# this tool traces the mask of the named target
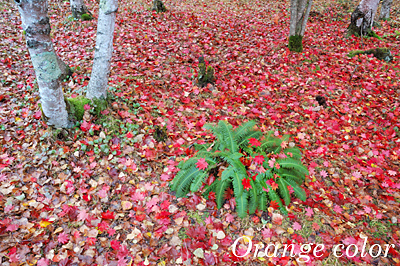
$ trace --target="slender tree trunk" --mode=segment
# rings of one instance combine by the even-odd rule
[[[301,52],[303,50],[302,41],[305,31],[307,22],[313,1],[311,0],[291,0],[291,8],[290,6],[291,14],[290,24],[289,39],[289,51]]]
[[[25,32],[27,45],[34,68],[39,88],[42,110],[48,125],[64,128],[70,126],[68,119],[68,115],[61,86],[61,82],[64,77],[65,72],[68,68],[65,63],[60,60],[56,54],[50,36],[51,29],[47,13],[48,9],[48,5],[47,0],[15,0],[21,15],[22,24]]]
[[[382,20],[386,20],[390,18],[390,11],[393,0],[382,0],[382,4],[381,8],[380,15],[379,19]]]
[[[380,0],[362,0],[354,11],[351,16],[351,22],[347,30],[348,36],[354,35],[359,36],[373,36],[372,27],[379,3]]]
[[[92,71],[87,92],[86,97],[90,99],[96,98],[101,99],[105,99],[107,95],[107,87],[110,69],[110,65],[113,52],[113,38],[116,14],[118,7],[118,0],[100,0],[99,11],[99,16],[97,30],[95,53]]]
[[[70,0],[71,11],[75,19],[90,20],[93,18],[92,15],[86,6],[84,2],[84,0]]]

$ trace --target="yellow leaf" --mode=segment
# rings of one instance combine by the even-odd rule
[[[40,225],[43,229],[44,228],[51,224],[51,222],[42,220],[40,223]]]
[[[287,231],[289,234],[293,234],[294,232],[295,231],[291,228],[288,228]]]

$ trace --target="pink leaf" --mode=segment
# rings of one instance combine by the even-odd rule
[[[197,168],[201,170],[205,170],[208,166],[208,164],[205,159],[206,158],[201,158],[197,161],[196,166]]]
[[[58,237],[58,242],[64,244],[68,243],[69,239],[68,235],[64,232],[62,233],[60,233]]]
[[[293,225],[293,229],[297,230],[295,231],[301,230],[302,226],[297,222],[296,221]]]

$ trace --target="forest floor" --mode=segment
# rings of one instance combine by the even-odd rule
[[[400,37],[399,6],[393,6],[392,17],[397,19],[381,23],[375,30],[382,39],[343,38],[355,5],[350,1],[315,1],[307,27],[303,53],[289,53],[287,46],[290,13],[288,1],[209,0],[165,1],[169,12],[157,14],[148,10],[151,1],[130,1],[122,0],[117,17],[110,85],[112,104],[100,117],[89,115],[84,122],[69,130],[58,130],[47,127],[40,117],[38,89],[23,34],[19,14],[12,0],[0,3],[0,223],[0,265],[235,265],[400,265],[400,120]],[[310,172],[304,185],[308,201],[294,200],[287,208],[290,215],[284,216],[272,207],[243,219],[238,219],[233,199],[229,198],[222,209],[217,210],[214,202],[196,194],[177,199],[167,186],[176,174],[178,162],[192,153],[190,146],[199,141],[210,141],[211,134],[201,127],[205,124],[226,120],[235,126],[254,118],[262,131],[273,130],[292,135],[292,141],[302,149],[304,163]],[[49,10],[53,42],[59,56],[76,71],[62,86],[68,98],[83,94],[89,79],[93,60],[97,20],[82,22],[72,20],[68,1],[51,1]],[[298,254],[300,244],[324,243],[324,252],[283,257],[282,251],[271,257],[254,256],[256,243],[280,245],[294,243]],[[200,88],[196,86],[198,59],[201,54],[216,71],[215,87]],[[395,57],[392,62],[379,61],[370,54],[348,58],[349,50],[389,47]],[[232,244],[241,236],[251,237],[253,246],[250,254],[240,259],[232,253]],[[386,250],[385,243],[395,245],[376,258],[359,255],[367,236],[366,250],[376,243]],[[236,254],[244,254],[249,244],[242,240],[237,246]],[[335,256],[332,248],[343,243],[342,257]],[[97,16],[98,4],[90,0],[89,9]],[[324,96],[327,106],[319,106],[315,96]],[[159,142],[153,138],[165,132],[166,138]],[[360,252],[352,257],[355,246]]]

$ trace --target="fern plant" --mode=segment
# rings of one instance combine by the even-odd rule
[[[285,206],[291,203],[291,192],[302,201],[306,201],[306,194],[301,185],[305,179],[305,175],[309,174],[307,169],[301,162],[302,154],[298,147],[287,147],[289,134],[279,138],[275,136],[273,130],[264,135],[261,131],[253,129],[256,123],[252,121],[243,124],[235,129],[225,121],[219,121],[218,125],[206,124],[204,128],[210,130],[216,138],[214,143],[201,145],[195,144],[196,154],[192,157],[179,163],[178,167],[180,170],[172,181],[171,189],[176,192],[176,197],[184,197],[190,192],[197,192],[202,186],[211,171],[220,173],[210,185],[205,185],[203,194],[207,197],[211,191],[215,192],[215,197],[218,209],[222,207],[225,200],[226,190],[231,187],[234,193],[238,215],[242,218],[246,216],[247,210],[251,215],[258,209],[265,211],[269,202],[279,208],[283,214],[287,214]]]

